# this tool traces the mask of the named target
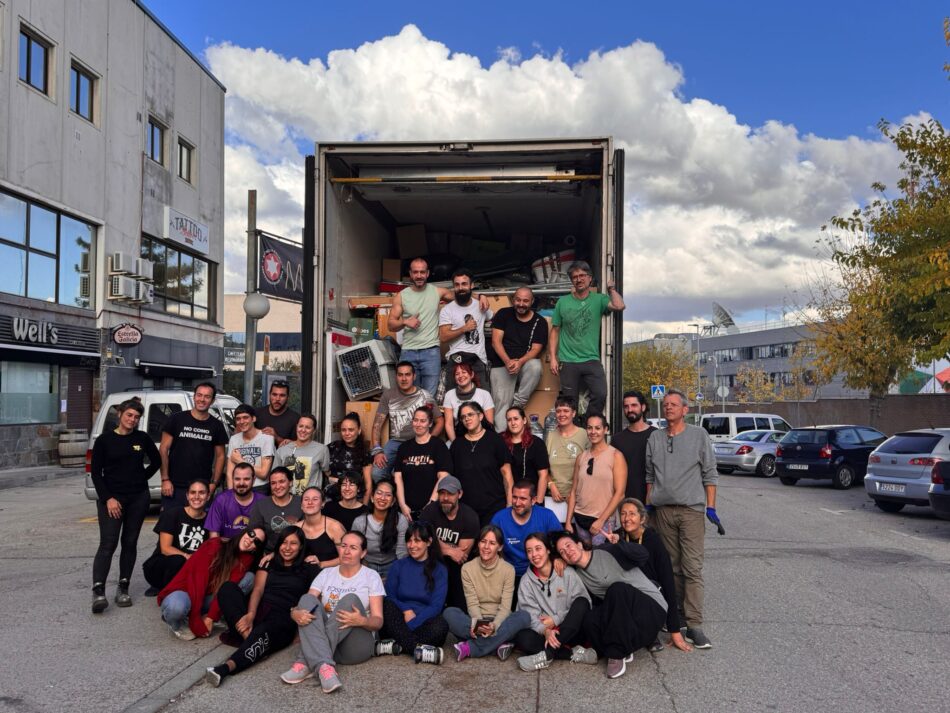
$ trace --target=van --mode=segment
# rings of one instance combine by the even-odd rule
[[[109,394],[104,400],[95,420],[86,451],[85,481],[84,494],[90,500],[97,500],[98,497],[91,478],[92,449],[97,438],[100,434],[116,428],[118,424],[118,406],[125,401],[132,398],[140,399],[144,408],[144,414],[139,423],[139,430],[145,430],[158,447],[161,440],[163,426],[170,415],[193,408],[193,393],[185,390],[132,390]],[[234,411],[240,404],[239,400],[226,394],[219,393],[211,407],[211,414],[223,423],[229,437],[234,431]],[[160,472],[156,472],[149,481],[150,498],[153,503],[159,503],[161,498],[161,485]]]
[[[712,441],[728,441],[734,438],[739,433],[752,430],[772,430],[786,432],[792,428],[783,418],[775,414],[757,413],[711,413],[702,415],[700,424],[708,433]]]

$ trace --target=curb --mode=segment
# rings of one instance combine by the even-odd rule
[[[30,473],[16,472],[7,474],[0,470],[0,490],[32,485],[49,481],[62,479],[72,477],[84,477],[84,468],[63,468],[61,469],[52,469]]]
[[[156,713],[173,702],[181,695],[203,679],[207,668],[222,663],[222,649],[229,649],[220,644],[149,694],[128,706],[120,713]]]

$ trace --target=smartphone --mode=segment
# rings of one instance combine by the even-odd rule
[[[487,618],[481,618],[476,621],[475,629],[479,627],[489,625],[493,623],[493,617],[489,617]]]

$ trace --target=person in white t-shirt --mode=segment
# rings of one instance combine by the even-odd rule
[[[321,571],[313,582],[309,591],[300,598],[297,606],[291,610],[291,617],[299,626],[301,654],[288,671],[281,675],[281,679],[288,684],[300,683],[318,673],[323,692],[331,693],[342,686],[335,667],[337,663],[348,665],[361,663],[373,656],[376,648],[376,633],[382,627],[385,590],[380,575],[361,563],[367,552],[366,537],[358,532],[348,532],[338,546],[341,564]]]
[[[491,395],[487,390],[480,388],[473,366],[463,363],[454,365],[453,373],[456,386],[446,392],[442,405],[443,414],[445,419],[445,434],[450,445],[455,438],[456,415],[462,404],[468,401],[475,401],[482,406],[485,416],[490,424],[494,424],[494,402]]]
[[[437,397],[455,387],[454,378],[451,368],[458,363],[470,363],[479,377],[479,383],[489,386],[489,373],[484,331],[486,319],[491,319],[493,315],[492,310],[474,299],[472,294],[473,274],[465,268],[460,268],[453,273],[454,300],[443,307],[439,317],[439,335],[440,341],[449,345],[446,356],[448,369],[443,369],[442,377],[443,387]]]
[[[275,453],[275,442],[273,437],[263,432],[255,426],[256,412],[250,405],[241,404],[234,411],[235,434],[229,439],[227,450],[228,456],[226,467],[226,482],[229,489],[233,487],[232,476],[235,465],[248,462],[254,469],[254,490],[266,489],[269,474]]]

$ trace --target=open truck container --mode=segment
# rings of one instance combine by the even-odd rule
[[[319,431],[327,443],[344,412],[347,397],[332,360],[331,332],[354,316],[347,298],[379,293],[383,260],[414,257],[399,251],[421,247],[417,228],[414,241],[397,240],[398,227],[422,225],[429,240],[423,252],[447,253],[467,266],[478,265],[483,273],[487,262],[531,279],[531,262],[569,248],[592,265],[596,288],[603,289],[605,275],[613,277],[622,293],[623,151],[614,149],[611,138],[567,139],[393,143],[366,142],[317,144],[314,156],[308,156],[304,235],[305,283],[303,326],[303,405],[317,414]],[[622,361],[622,316],[607,315],[602,328],[602,351],[608,382],[607,414],[619,425]],[[476,274],[476,292],[514,292],[515,286],[502,289],[482,285]],[[555,289],[545,296],[549,301],[557,296]]]

